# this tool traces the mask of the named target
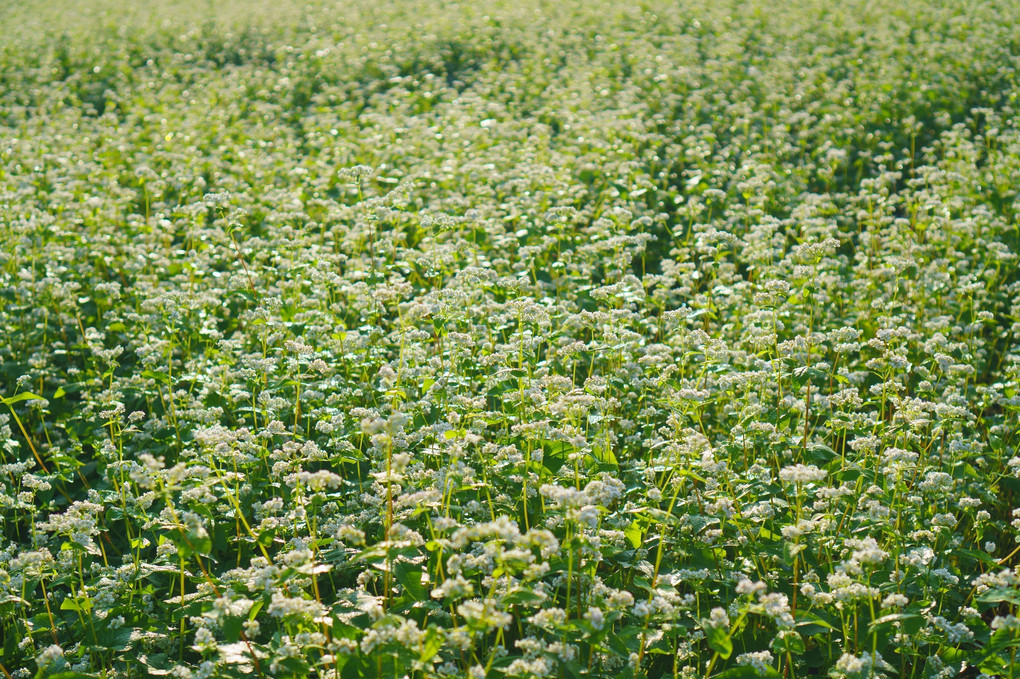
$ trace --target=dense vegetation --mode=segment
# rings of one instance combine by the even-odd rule
[[[375,3],[96,2],[7,3],[0,57],[0,671],[9,677],[830,677],[1014,676],[1020,637],[1020,362],[1018,16],[1017,2],[855,0],[481,3],[397,0]]]

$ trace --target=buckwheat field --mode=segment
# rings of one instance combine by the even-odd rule
[[[6,679],[103,677],[550,678],[1020,677],[1020,100],[1020,7],[1015,0],[887,0],[613,1],[139,2],[43,0],[0,8],[0,674]]]

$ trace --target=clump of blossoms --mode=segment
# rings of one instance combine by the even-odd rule
[[[726,6],[705,0],[627,4],[519,2],[485,7],[391,0],[343,9],[321,3],[178,0],[154,13],[136,3],[45,1],[3,8],[0,157],[0,674],[12,677],[577,677],[1011,676],[1020,646],[1020,267],[1016,6],[1002,0],[921,7],[887,0]]]

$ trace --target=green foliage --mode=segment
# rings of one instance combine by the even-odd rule
[[[931,677],[1016,675],[1020,600],[1020,258],[1016,3],[773,2],[595,3],[301,2],[40,2],[0,7],[0,465],[0,673],[14,677],[715,677]]]

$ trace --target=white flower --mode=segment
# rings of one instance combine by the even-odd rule
[[[908,597],[898,593],[894,593],[885,597],[881,604],[883,608],[901,608],[909,603]]]
[[[36,659],[37,666],[41,672],[44,672],[61,667],[66,664],[64,657],[64,653],[61,647],[54,644],[46,647],[40,652]]]
[[[746,665],[752,667],[759,675],[764,676],[770,671],[771,665],[774,661],[774,657],[770,651],[766,650],[757,652],[748,652],[741,654],[736,657],[736,661],[738,665]]]
[[[827,472],[812,465],[797,464],[792,466],[781,469],[779,473],[780,480],[789,483],[803,484],[821,481],[825,478]]]
[[[728,629],[730,625],[730,621],[726,611],[720,607],[715,607],[710,612],[710,617],[702,623],[711,628],[718,629]]]
[[[216,650],[217,644],[215,637],[211,631],[205,627],[200,627],[195,631],[194,646],[198,651],[205,653]]]

